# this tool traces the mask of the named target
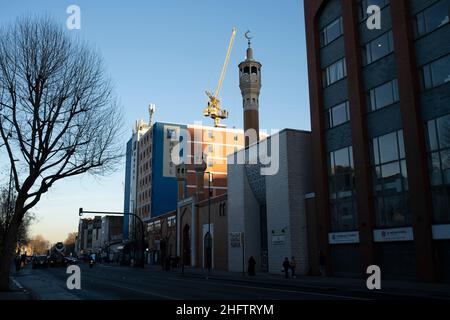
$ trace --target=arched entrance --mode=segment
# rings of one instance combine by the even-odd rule
[[[203,253],[204,259],[204,267],[209,269],[212,268],[212,238],[210,233],[209,232],[205,234],[204,241],[204,246],[203,244],[204,251],[204,255]]]
[[[188,224],[186,224],[183,229],[183,234],[182,238],[183,240],[182,245],[183,253],[182,251],[183,259],[183,265],[191,266],[191,252],[190,233],[190,228]]]

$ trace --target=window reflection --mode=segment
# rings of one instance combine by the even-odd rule
[[[441,0],[418,14],[417,13],[416,20],[416,31],[419,36],[429,33],[444,25],[449,23],[450,0]]]
[[[427,123],[427,146],[429,150],[429,170],[433,204],[433,210],[435,223],[450,223],[450,114],[442,117],[432,120]]]
[[[329,153],[329,191],[332,228],[335,231],[339,231],[352,230],[356,229],[357,224],[355,200],[354,171],[352,151],[352,147],[348,147],[341,149]]]
[[[399,101],[398,88],[397,79],[394,80],[372,89],[369,92],[369,110],[374,111],[383,108]]]
[[[366,64],[372,63],[384,57],[392,52],[394,48],[393,43],[393,36],[391,31],[388,32],[366,44],[365,51],[365,58]]]
[[[408,179],[403,140],[403,135],[402,131],[397,131],[372,139],[372,148],[373,152],[372,157],[374,188],[376,216],[376,222],[378,227],[402,226],[410,224],[410,211],[407,203]]]
[[[423,89],[427,90],[450,82],[450,55],[447,55],[424,66],[423,66],[421,70],[422,84]]]

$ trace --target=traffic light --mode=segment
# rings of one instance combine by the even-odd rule
[[[79,208],[79,216],[82,216],[83,214],[83,208]]]

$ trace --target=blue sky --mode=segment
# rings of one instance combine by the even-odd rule
[[[299,0],[144,0],[113,1],[71,0],[24,0],[12,1],[0,0],[0,24],[12,22],[17,16],[29,14],[49,14],[64,26],[68,15],[65,10],[73,3],[81,8],[81,30],[68,32],[87,41],[102,54],[124,110],[126,128],[131,133],[132,124],[139,118],[148,119],[147,107],[150,102],[158,105],[154,120],[181,123],[192,123],[197,120],[211,126],[212,120],[203,118],[201,112],[208,101],[203,91],[215,89],[233,26],[237,26],[238,31],[221,94],[222,106],[229,110],[230,116],[224,123],[229,127],[242,128],[242,100],[238,84],[237,64],[244,59],[247,43],[242,34],[249,29],[252,33],[255,58],[263,64],[260,104],[260,127],[267,130],[289,128],[309,130],[310,126],[307,71],[303,11],[303,1]],[[116,173],[107,177],[95,178],[86,176],[60,182],[48,193],[34,210],[39,220],[32,229],[33,234],[42,234],[52,241],[63,241],[68,233],[77,229],[77,207],[99,210],[121,210],[123,205],[123,190],[124,170],[122,166]],[[0,171],[8,171],[8,164],[1,158]]]

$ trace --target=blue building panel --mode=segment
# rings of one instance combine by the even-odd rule
[[[124,212],[130,212],[130,197],[131,169],[132,147],[132,138],[127,142],[126,149],[126,157],[125,176],[125,180],[124,201]],[[129,216],[124,214],[123,221],[123,239],[128,239],[129,235]]]
[[[171,175],[167,173],[167,167],[170,161],[167,144],[165,148],[165,143],[168,144],[170,139],[170,128],[177,127],[186,130],[187,126],[183,125],[167,123],[155,123],[153,127],[153,147],[152,170],[152,198],[151,209],[152,217],[156,217],[171,211],[177,210],[177,183],[175,175]]]

